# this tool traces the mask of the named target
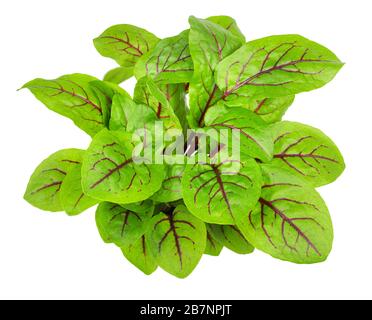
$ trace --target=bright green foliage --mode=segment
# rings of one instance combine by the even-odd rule
[[[173,213],[164,214],[160,213],[153,218],[152,225],[152,231],[150,245],[157,261],[158,265],[166,271],[178,277],[182,278],[186,277],[194,270],[206,248],[206,227],[203,222],[188,212],[186,206],[180,205],[175,208]]]
[[[65,75],[53,80],[35,79],[23,85],[48,108],[68,118],[93,138],[88,150],[68,149],[59,151],[42,162],[32,175],[24,197],[34,207],[53,212],[64,211],[69,215],[77,215],[97,204],[96,223],[103,242],[116,245],[130,262],[145,274],[151,274],[159,267],[178,278],[185,278],[194,270],[203,255],[218,256],[225,247],[238,254],[250,254],[256,249],[282,260],[298,263],[317,263],[325,260],[331,251],[333,239],[332,223],[327,207],[315,188],[335,181],[346,168],[342,156],[333,141],[319,130],[296,122],[282,121],[286,111],[294,102],[296,94],[320,88],[333,79],[343,64],[331,51],[319,44],[297,35],[277,35],[247,42],[235,20],[227,16],[217,16],[201,19],[192,16],[189,20],[190,28],[162,40],[142,28],[126,24],[110,27],[93,41],[99,53],[116,61],[119,65],[105,74],[102,80],[83,74]],[[137,80],[134,91],[131,95],[118,85],[134,76]]]
[[[255,208],[239,219],[237,223],[241,231],[252,244],[258,249],[268,253],[277,258],[298,263],[314,263],[324,261],[327,257],[332,247],[333,235],[332,224],[327,207],[318,193],[303,180],[284,170],[271,165],[262,165],[264,181],[261,196]]]

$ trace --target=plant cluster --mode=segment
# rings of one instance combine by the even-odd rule
[[[224,246],[239,254],[250,254],[256,248],[276,258],[297,263],[314,263],[324,261],[331,251],[333,236],[332,222],[327,207],[315,188],[333,182],[344,170],[343,158],[335,144],[320,130],[300,123],[280,120],[294,100],[295,94],[319,88],[332,80],[343,64],[330,50],[299,35],[277,35],[247,42],[234,20],[226,16],[215,16],[207,19],[189,18],[190,28],[173,37],[162,39],[143,29],[130,25],[116,25],[109,28],[94,40],[95,47],[102,56],[114,59],[120,65],[106,74],[103,80],[84,74],[65,75],[53,80],[34,79],[23,86],[51,110],[71,119],[76,125],[93,138],[88,150],[70,149],[58,151],[41,163],[30,179],[24,199],[39,209],[53,212],[64,211],[70,215],[76,215],[98,204],[96,222],[102,239],[119,247],[127,259],[145,273],[150,274],[159,267],[180,278],[188,277],[204,254],[218,256]],[[220,143],[208,152],[209,161],[179,164],[135,162],[133,134],[144,127],[152,132],[160,119],[165,131],[178,128],[181,132],[212,129],[239,132],[241,150],[239,160],[223,152],[224,145]],[[189,159],[198,155],[198,135],[194,134],[184,139],[185,148],[179,156]],[[133,96],[129,95],[119,84],[134,76],[137,80]],[[196,147],[189,153],[191,142]]]

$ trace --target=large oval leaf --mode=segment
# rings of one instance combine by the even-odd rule
[[[190,113],[189,122],[192,127],[200,127],[204,125],[204,117],[209,108],[222,98],[222,93],[218,88],[214,79],[214,72],[219,62],[232,53],[242,45],[241,39],[235,36],[229,31],[217,24],[207,20],[199,19],[191,16],[189,20],[190,26],[190,33],[189,37],[190,47],[190,51],[194,64],[194,75],[189,87],[190,97]]]
[[[134,67],[135,64],[141,56],[151,50],[159,40],[155,35],[141,28],[126,24],[122,24],[120,25],[114,25],[103,32],[99,37],[94,40],[94,44],[97,50],[102,56],[112,58],[120,65],[124,67]]]
[[[342,155],[332,140],[319,130],[309,126],[298,123],[285,121],[276,124],[272,126],[272,131],[274,138],[274,157],[273,164],[279,167],[283,167],[290,170],[295,174],[305,179],[314,186],[321,186],[332,182],[340,176],[345,167]]]
[[[206,119],[206,126],[220,130],[221,135],[224,136],[221,130],[222,129],[234,130],[239,132],[241,137],[240,142],[241,152],[246,154],[251,157],[260,159],[263,161],[269,161],[272,159],[273,149],[272,137],[267,124],[259,116],[248,110],[241,108],[236,108],[222,109],[218,104],[215,108],[211,108],[208,113]]]
[[[249,243],[241,232],[236,226],[232,225],[209,225],[208,229],[216,240],[224,246],[238,254],[249,254],[254,251],[254,247]]]
[[[65,179],[67,174],[82,162],[84,151],[77,149],[66,149],[57,152],[46,159],[39,165],[31,177],[24,197],[30,204],[40,209],[54,212],[63,211],[63,207],[60,200],[60,195],[61,187]]]
[[[309,91],[323,86],[334,78],[334,77],[343,65],[337,57],[328,49],[318,44],[298,35],[281,35],[277,36],[272,36],[252,41],[248,43],[221,62],[217,68],[215,77],[219,88],[224,92],[223,96],[244,94],[257,97],[268,98],[291,95],[305,91]]]
[[[300,263],[314,263],[324,261],[327,257],[331,250],[333,238],[332,224],[327,207],[318,193],[303,180],[286,170],[269,165],[263,165],[264,184],[261,197],[255,209],[248,212],[243,219],[238,219],[237,223],[241,231],[253,246],[279,259]]]
[[[155,216],[152,222],[153,226],[153,230],[150,243],[151,249],[156,258],[157,264],[166,271],[180,278],[185,278],[191,273],[199,262],[206,248],[206,228],[204,223],[189,213],[185,206],[181,205],[176,208],[173,213],[167,214],[162,213]]]
[[[109,107],[107,101],[103,95],[98,93],[89,83],[99,80],[88,75],[78,74],[65,75],[55,80],[36,79],[29,82],[22,87],[27,88],[33,93],[36,98],[46,105],[49,109],[69,118],[80,128],[92,136],[93,136],[104,127],[104,120],[107,115]]]
[[[82,183],[84,192],[91,197],[104,201],[108,201],[116,203],[129,203],[138,202],[147,199],[160,189],[164,176],[164,170],[162,166],[158,165],[143,163],[142,164],[136,163],[132,156],[134,147],[131,134],[119,131],[111,132],[105,129],[98,133],[94,138],[92,143],[87,151],[83,164],[82,173]]]
[[[142,213],[137,213],[124,208],[120,205],[107,202],[103,202],[99,206],[96,213],[96,223],[100,234],[105,243],[113,243],[118,246],[121,247],[133,244],[145,234],[148,228],[153,212],[152,210]]]
[[[148,235],[144,235],[138,240],[132,244],[126,245],[121,248],[124,255],[128,260],[130,262],[140,270],[147,275],[149,275],[156,271],[157,267],[156,261],[150,249]]]
[[[77,215],[92,207],[98,203],[99,201],[88,196],[84,193],[82,189],[81,178],[81,172],[82,164],[76,164],[66,175],[61,187],[60,192],[60,200],[64,211],[69,215]]]
[[[202,164],[188,165],[182,178],[183,196],[185,203],[190,211],[196,216],[205,222],[217,224],[234,224],[234,217],[243,216],[254,207],[260,195],[261,183],[261,175],[259,167],[253,159],[246,159],[241,161],[233,160],[225,160],[217,164]]]
[[[189,31],[187,30],[177,36],[160,40],[155,47],[150,53],[142,57],[137,63],[135,69],[135,75],[138,80],[145,76],[149,76],[155,80],[160,82],[171,83],[186,83],[190,81],[193,73],[193,64],[189,50],[189,43],[188,39],[189,35]]]

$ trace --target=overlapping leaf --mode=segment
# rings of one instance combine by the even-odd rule
[[[87,151],[83,164],[82,173],[82,183],[84,192],[94,198],[104,201],[108,201],[116,203],[132,203],[141,201],[147,199],[160,189],[164,176],[164,170],[162,166],[153,164],[148,164],[149,159],[145,158],[142,164],[135,163],[139,161],[133,157],[133,150],[135,146],[132,141],[132,135],[119,131],[111,132],[105,129],[95,136],[92,143]]]
[[[132,77],[133,75],[133,68],[129,67],[117,67],[107,72],[104,77],[104,81],[107,81],[112,83],[119,84]]]
[[[236,226],[232,225],[209,225],[208,229],[214,238],[215,239],[224,246],[238,254],[249,254],[254,251],[254,247],[249,243],[241,232]]]
[[[191,56],[194,63],[194,75],[190,85],[190,123],[192,127],[203,126],[205,114],[209,108],[222,98],[222,93],[218,88],[214,79],[214,72],[219,62],[232,53],[242,45],[241,39],[235,36],[229,31],[217,24],[207,20],[198,19],[194,17],[190,17],[189,21],[191,26],[189,38]]]
[[[215,76],[218,86],[223,92],[223,97],[225,98],[231,95],[248,95],[252,97],[269,98],[291,95],[305,91],[309,91],[323,86],[333,78],[343,65],[340,61],[331,51],[320,45],[307,39],[297,35],[281,35],[277,36],[272,36],[252,41],[248,43],[221,62],[217,68]]]
[[[188,165],[182,179],[183,196],[185,203],[190,211],[196,216],[205,222],[217,224],[234,224],[235,217],[245,215],[246,212],[254,207],[260,195],[261,181],[261,175],[260,170],[256,162],[251,158],[239,160],[227,159],[215,164],[202,164]]]
[[[340,176],[345,167],[342,155],[332,140],[319,130],[315,128],[302,124],[293,122],[284,121],[273,125],[271,129],[273,133],[275,146],[273,164],[279,167],[285,168],[291,171],[298,176],[302,177],[314,186],[321,186],[332,182]]]
[[[272,137],[267,124],[259,116],[248,110],[241,108],[224,109],[218,105],[215,107],[210,109],[206,118],[206,123],[207,127],[219,130],[220,134],[224,137],[223,129],[230,131],[233,130],[239,133],[241,137],[240,140],[240,152],[254,158],[260,159],[263,161],[268,161],[272,159],[273,149]]]
[[[147,234],[144,235],[138,240],[132,244],[126,245],[121,248],[124,255],[131,263],[147,275],[149,275],[156,271],[157,267],[156,261],[150,249],[149,244],[149,239]]]
[[[207,229],[207,238],[206,245],[205,254],[213,256],[219,256],[222,250],[223,250],[223,246],[214,236],[210,229],[211,228],[210,225],[206,225]]]
[[[69,172],[73,170],[76,166],[80,165],[83,158],[84,150],[74,149],[66,149],[57,152],[46,159],[39,165],[31,177],[24,198],[32,205],[43,210],[55,212],[63,211],[63,206],[60,200],[60,195],[61,187]]]
[[[150,106],[155,112],[158,119],[163,122],[164,128],[166,130],[173,129],[177,129],[182,130],[182,127],[177,117],[166,96],[154,82],[148,77],[145,77],[138,81],[135,90],[134,97],[134,101],[138,103],[144,104]]]
[[[126,24],[122,24],[113,26],[104,31],[99,37],[94,40],[94,44],[97,50],[102,56],[114,59],[120,66],[128,68],[133,68],[140,57],[150,51],[156,44],[159,40],[155,35],[141,28]]]
[[[80,163],[72,167],[66,175],[61,186],[60,193],[60,201],[65,212],[70,215],[77,215],[92,207],[97,204],[99,201],[88,196],[84,193],[82,189],[81,178],[81,172],[82,164]]]
[[[110,130],[120,130],[128,132],[135,132],[136,130],[145,129],[153,132],[155,121],[158,119],[153,109],[148,106],[141,104],[137,104],[129,97],[124,96],[120,95],[115,95],[113,99],[111,111],[111,116],[109,126]]]
[[[150,245],[152,253],[154,254],[158,265],[166,271],[180,278],[185,278],[193,271],[204,253],[206,246],[206,228],[204,223],[197,218],[190,214],[185,206],[181,205],[176,208],[173,213],[167,214],[162,213],[155,216],[152,221],[153,229]]]
[[[164,82],[168,84],[173,83],[186,83],[190,81],[193,73],[193,64],[189,50],[189,45],[188,41],[189,35],[189,31],[187,30],[177,36],[160,40],[152,51],[141,58],[137,63],[135,69],[135,75],[138,80],[145,76],[148,76],[159,82]]]
[[[99,232],[103,240],[107,243],[113,243],[118,246],[122,247],[134,244],[146,233],[153,213],[151,210],[147,212],[139,213],[126,209],[119,205],[107,202],[103,202],[99,206],[96,213],[96,221]]]
[[[54,80],[36,79],[29,82],[22,87],[27,88],[33,93],[35,97],[43,103],[50,109],[64,116],[69,118],[80,128],[92,136],[93,136],[104,127],[104,120],[108,115],[109,106],[104,95],[100,94],[89,84],[93,81],[99,80],[88,75],[78,74],[66,75]]]
[[[286,170],[269,165],[262,165],[264,183],[260,199],[254,210],[249,211],[243,219],[237,219],[237,223],[241,231],[253,246],[279,259],[291,261],[297,263],[314,263],[324,261],[328,256],[332,246],[333,234],[332,223],[326,205],[317,192],[304,181]]]
[[[159,202],[172,202],[177,200],[182,199],[182,178],[185,168],[184,164],[179,164],[169,165],[165,164],[166,175],[162,185],[159,191],[151,197],[153,200]]]
[[[208,20],[219,25],[230,32],[232,34],[240,39],[243,45],[246,41],[245,37],[242,33],[236,22],[232,17],[226,16],[213,16],[206,19]]]

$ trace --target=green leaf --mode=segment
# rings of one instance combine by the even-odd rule
[[[153,201],[149,200],[144,200],[146,201],[143,201],[135,203],[121,204],[122,207],[131,211],[138,213],[142,213],[153,212],[155,207]]]
[[[149,275],[156,271],[157,267],[156,261],[153,255],[150,250],[149,244],[149,240],[147,235],[143,235],[141,238],[132,244],[123,246],[122,251],[124,255],[128,260],[130,262],[140,270],[147,275]]]
[[[122,67],[133,67],[141,56],[151,50],[159,40],[155,35],[141,28],[135,26],[124,24],[113,26],[104,31],[99,37],[94,40],[94,44],[97,50],[102,56],[112,58]]]
[[[136,104],[130,97],[119,95],[115,95],[113,99],[111,111],[111,116],[109,126],[110,130],[122,130],[128,132],[134,132],[139,129],[145,128],[150,131],[153,129],[155,121],[158,119],[153,109],[148,106],[140,104]]]
[[[182,180],[183,198],[190,212],[205,222],[217,224],[234,224],[235,217],[243,215],[255,206],[260,195],[261,181],[261,175],[259,167],[253,159],[248,159],[236,160],[228,159],[215,164],[196,164],[187,166]]]
[[[324,133],[317,129],[303,124],[285,121],[273,125],[271,130],[274,138],[274,154],[273,165],[285,168],[308,181],[312,185],[316,187],[324,185],[332,182],[338,178],[344,170],[345,166],[343,158],[336,145]]]
[[[280,35],[278,36],[272,36],[252,41],[248,43],[221,62],[217,68],[215,76],[219,89],[223,91],[224,98],[233,95],[238,96],[242,94],[260,98],[270,98],[290,95],[319,88],[331,81],[343,65],[340,61],[331,51],[324,47],[298,35]]]
[[[207,235],[206,248],[204,254],[210,255],[213,256],[219,256],[223,248],[223,245],[215,238],[210,229],[210,225],[206,225],[207,229]]]
[[[154,82],[153,80],[148,77],[144,77],[138,81],[135,88],[134,97],[134,102],[147,105],[154,110],[158,119],[159,120],[163,121],[164,127],[165,130],[174,129],[183,129],[175,113],[166,96]]]
[[[104,81],[113,82],[111,83],[119,84],[123,82],[132,77],[134,72],[134,68],[132,67],[117,67],[107,72],[104,77]]]
[[[81,172],[82,164],[76,164],[66,175],[61,187],[60,192],[60,200],[64,211],[69,215],[77,215],[94,206],[98,204],[98,200],[92,198],[84,194],[81,183]]]
[[[260,200],[255,209],[246,214],[244,218],[237,220],[238,227],[253,246],[271,255],[276,258],[297,263],[317,263],[325,260],[331,251],[333,236],[332,224],[327,207],[319,194],[302,179],[297,177],[288,171],[271,165],[262,165],[264,183]]]
[[[191,27],[189,39],[190,45],[190,51],[194,64],[194,75],[190,85],[190,113],[189,122],[192,127],[201,127],[204,123],[204,117],[207,110],[222,98],[222,93],[218,88],[214,79],[214,72],[219,62],[239,48],[242,44],[240,39],[219,25],[207,20],[198,19],[194,17],[190,17],[189,22]]]
[[[88,75],[78,74],[65,75],[55,80],[36,79],[29,82],[22,87],[27,88],[33,93],[35,97],[47,106],[51,110],[71,119],[77,126],[92,136],[93,136],[104,127],[104,120],[108,112],[108,106],[105,101],[104,97],[97,95],[97,93],[90,84],[93,81],[97,81],[97,79]]]
[[[164,164],[166,171],[166,175],[164,180],[162,186],[159,191],[152,196],[152,200],[159,202],[172,202],[177,200],[182,199],[182,176],[186,167],[182,164],[169,165]]]
[[[218,25],[219,25],[232,33],[232,34],[240,39],[243,45],[246,41],[245,37],[242,33],[238,26],[236,22],[232,17],[226,16],[213,16],[206,19]]]
[[[55,153],[42,162],[37,168],[31,177],[24,197],[30,204],[42,210],[54,212],[63,211],[63,207],[61,203],[59,195],[61,190],[61,187],[68,173],[81,163],[83,157],[84,151],[77,149],[65,149]]]
[[[249,243],[241,232],[236,226],[232,225],[209,225],[209,229],[214,238],[220,243],[232,251],[239,254],[249,254],[254,251],[254,247]]]
[[[135,75],[138,80],[145,76],[149,76],[158,82],[173,83],[185,83],[189,82],[193,74],[193,64],[189,50],[189,45],[188,41],[189,35],[189,29],[177,36],[164,39],[159,41],[153,50],[148,54],[142,57],[137,63],[135,69]]]
[[[172,108],[180,123],[182,127],[184,133],[186,133],[188,126],[187,117],[188,111],[188,107],[186,101],[186,89],[184,84],[162,84],[158,87],[164,94],[168,102]]]
[[[174,209],[173,213],[168,214],[161,213],[155,216],[152,221],[153,229],[150,242],[151,250],[155,256],[158,265],[166,271],[180,278],[185,278],[192,272],[199,262],[206,248],[206,228],[204,223],[197,218],[190,214],[185,206],[181,205]]]
[[[294,102],[295,96],[287,96],[272,98],[261,98],[251,97],[242,95],[236,96],[232,95],[225,98],[223,102],[226,106],[233,107],[240,107],[245,108],[253,112],[262,118],[265,122],[270,123],[274,123],[280,121],[288,109]]]
[[[248,110],[241,108],[232,108],[224,109],[217,105],[216,107],[209,109],[205,122],[208,127],[216,129],[223,135],[225,134],[220,130],[235,130],[240,133],[241,139],[240,137],[241,152],[246,154],[251,157],[260,159],[263,161],[271,161],[273,154],[273,148],[272,137],[267,125],[259,116]]]
[[[100,234],[105,243],[113,243],[118,246],[121,247],[133,244],[141,238],[146,232],[149,226],[153,212],[153,211],[142,213],[137,213],[124,208],[120,205],[107,202],[103,202],[99,206],[96,213],[96,223]]]
[[[147,199],[160,189],[164,176],[164,170],[161,165],[147,164],[148,158],[143,164],[138,164],[132,156],[134,147],[131,134],[119,131],[111,132],[105,129],[94,137],[93,141],[86,153],[82,170],[82,183],[84,192],[88,195],[99,200],[125,204],[137,202]]]

